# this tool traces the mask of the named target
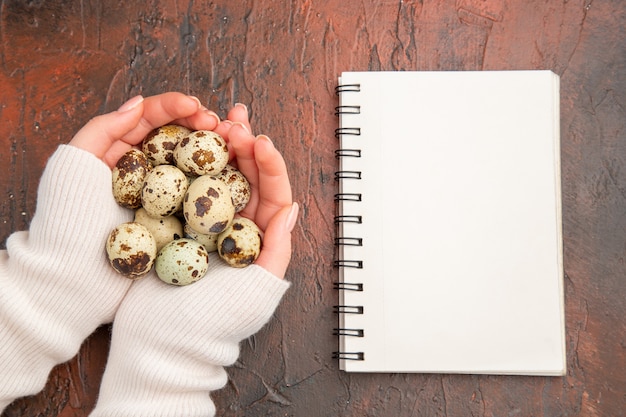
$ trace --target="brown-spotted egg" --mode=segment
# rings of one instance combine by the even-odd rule
[[[184,173],[176,167],[171,165],[158,165],[151,170],[146,176],[142,192],[142,206],[150,216],[157,218],[162,218],[172,215],[180,209],[188,187],[188,180]]]
[[[141,206],[141,192],[146,175],[151,170],[151,165],[143,152],[137,149],[129,149],[118,161],[112,172],[112,191],[115,201],[121,206],[127,208],[134,209]]]
[[[183,213],[186,221],[192,229],[201,234],[213,234],[222,232],[230,223],[234,217],[235,211],[229,188],[225,183],[209,175],[204,175],[195,179],[189,187],[183,201]]]
[[[209,255],[203,245],[192,239],[182,238],[170,242],[161,249],[157,256],[155,264],[155,270],[159,278],[166,283],[179,286],[188,285],[195,282],[204,277],[208,269],[209,259]]]
[[[166,164],[175,165],[173,156],[173,152],[177,144],[185,137],[191,133],[191,130],[183,126],[173,124],[169,124],[154,129],[147,135],[142,144],[142,150],[153,166]]]
[[[199,233],[194,230],[190,227],[188,223],[185,223],[183,227],[184,237],[193,239],[197,241],[202,244],[209,253],[217,251],[217,241],[219,234],[216,233],[212,234],[205,234]]]
[[[106,242],[106,250],[109,261],[112,267],[121,274],[131,279],[137,279],[145,275],[153,266],[157,253],[156,241],[146,227],[136,222],[129,222],[119,225],[110,232]]]
[[[219,235],[217,244],[219,256],[232,267],[243,268],[253,263],[258,257],[260,253],[262,241],[261,232],[257,225],[252,220],[242,217],[235,218],[230,226]]]
[[[155,239],[158,252],[165,245],[173,240],[183,238],[183,226],[181,221],[176,216],[172,215],[162,218],[155,218],[149,215],[144,208],[140,208],[135,211],[134,221],[143,225],[147,228]]]
[[[250,200],[251,192],[250,184],[244,175],[237,169],[231,165],[228,164],[220,173],[217,177],[229,186],[233,203],[235,207],[235,212],[237,213],[243,210]]]
[[[219,174],[228,162],[229,158],[228,148],[224,139],[218,134],[212,131],[206,130],[199,130],[192,132],[180,141],[174,150],[173,156],[176,166],[187,174],[195,176],[208,175],[215,175]]]

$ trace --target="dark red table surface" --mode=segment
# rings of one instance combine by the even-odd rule
[[[157,0],[148,2],[30,1],[5,0],[0,4],[0,243],[13,231],[26,229],[35,210],[37,183],[48,156],[92,116],[115,109],[134,94],[150,95],[171,90],[194,94],[222,116],[236,101],[248,104],[256,132],[268,134],[287,159],[296,201],[301,202],[301,217],[294,234],[294,255],[287,277],[293,284],[273,319],[263,330],[242,344],[241,358],[229,371],[230,383],[213,396],[222,416],[546,416],[626,416],[626,60],[626,9],[622,1],[576,0],[563,1],[463,0],[429,1],[230,1]],[[345,374],[331,357],[338,344],[331,330],[336,326],[333,254],[335,177],[336,77],[345,70],[498,70],[503,69],[550,69],[561,76],[561,147],[567,362],[566,377],[540,377],[416,374]],[[43,392],[10,405],[2,416],[86,416],[94,406],[109,347],[110,326],[101,327],[85,342],[76,358],[54,369]],[[410,129],[415,120],[398,120]]]

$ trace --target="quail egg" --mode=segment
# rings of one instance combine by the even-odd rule
[[[191,130],[183,126],[173,124],[169,124],[154,129],[147,135],[142,144],[142,150],[148,159],[154,166],[167,164],[171,165],[175,165],[173,156],[173,152],[177,144],[185,137],[192,132]]]
[[[129,222],[119,225],[111,231],[106,242],[106,250],[109,261],[112,267],[121,274],[131,279],[137,279],[149,272],[152,267],[156,257],[157,251],[156,242],[154,238],[145,226],[135,222]]]
[[[217,239],[219,235],[218,233],[210,234],[202,234],[197,232],[190,227],[186,222],[183,228],[185,237],[190,238],[197,241],[203,245],[209,253],[217,251]]]
[[[235,218],[230,226],[219,235],[217,243],[218,253],[221,258],[232,267],[243,268],[253,263],[258,257],[260,253],[262,241],[261,232],[257,225],[252,220],[242,217]]]
[[[226,183],[230,188],[232,200],[235,207],[235,212],[237,213],[243,210],[249,201],[251,196],[251,190],[249,182],[243,174],[237,169],[231,165],[226,165],[226,166],[217,177],[219,179]]]
[[[174,150],[173,155],[176,166],[186,173],[193,176],[210,175],[215,175],[219,174],[228,162],[229,158],[228,148],[224,139],[218,134],[212,131],[206,130],[199,130],[192,132],[180,141]]]
[[[179,286],[188,285],[195,282],[204,277],[208,269],[209,259],[208,253],[202,244],[192,239],[182,238],[170,242],[161,249],[157,256],[155,264],[155,270],[159,278],[166,283]]]
[[[158,251],[166,244],[173,240],[183,237],[183,226],[181,221],[176,216],[172,215],[162,218],[155,218],[149,215],[144,208],[139,208],[135,213],[134,221],[143,225],[147,228],[155,239]]]
[[[137,149],[131,149],[120,158],[112,171],[112,190],[115,201],[121,206],[127,208],[134,209],[141,206],[141,192],[146,175],[150,171],[151,166],[145,154],[141,151]]]
[[[213,234],[222,232],[230,223],[234,217],[235,211],[229,188],[225,183],[209,175],[204,175],[195,179],[188,189],[183,202],[183,213],[186,221],[192,229],[201,234]]]
[[[184,173],[179,169],[171,165],[158,165],[151,170],[146,176],[144,185],[142,191],[142,206],[150,216],[157,218],[161,218],[169,216],[173,214],[181,208],[182,202],[188,187],[188,180]]]

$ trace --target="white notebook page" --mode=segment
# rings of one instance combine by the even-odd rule
[[[361,136],[343,135],[341,148],[360,148],[362,158],[341,158],[342,170],[362,171],[362,180],[342,180],[343,191],[362,193],[362,202],[344,202],[342,212],[363,215],[363,224],[344,224],[342,235],[362,237],[363,247],[343,247],[345,259],[363,259],[364,269],[344,268],[342,280],[363,283],[364,292],[343,291],[343,304],[364,306],[363,314],[345,314],[343,327],[364,329],[364,337],[342,337],[341,350],[349,352],[364,352],[364,361],[340,361],[346,371],[431,372],[561,375],[565,369],[561,233],[558,76],[548,71],[495,71],[487,72],[381,72],[343,73],[339,84],[360,84],[360,92],[341,93],[341,104],[360,104],[360,114],[342,115],[341,127],[359,126]]]

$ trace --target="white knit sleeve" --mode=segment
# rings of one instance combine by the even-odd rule
[[[211,254],[209,270],[202,280],[184,287],[176,287],[163,283],[152,273],[134,284],[122,303],[114,321],[111,349],[97,405],[90,417],[114,417],[131,415],[135,417],[210,416],[215,415],[215,408],[209,393],[224,386],[228,380],[224,367],[233,364],[239,355],[239,342],[259,330],[270,318],[289,285],[256,265],[241,269],[226,266],[215,254]]]
[[[5,251],[0,251],[0,411],[16,398],[36,393],[43,388],[52,367],[73,357],[78,351],[83,340],[101,324],[111,321],[119,303],[129,287],[131,281],[114,272],[108,264],[104,250],[105,238],[113,227],[132,218],[132,212],[117,206],[111,194],[111,171],[107,166],[91,154],[72,146],[62,145],[48,161],[39,185],[36,211],[28,231],[16,232],[8,238]]]

